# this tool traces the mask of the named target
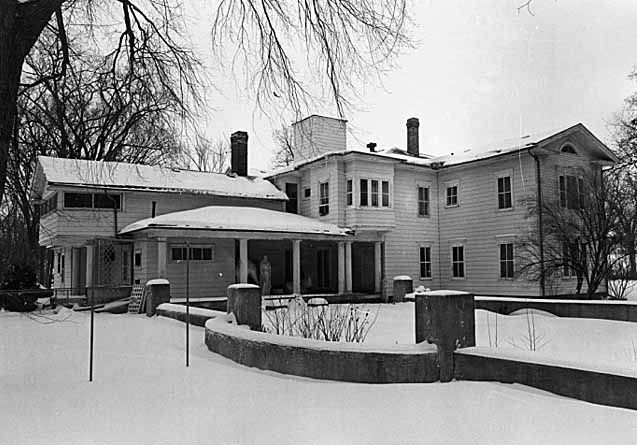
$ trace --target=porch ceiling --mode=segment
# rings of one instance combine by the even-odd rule
[[[350,235],[350,230],[336,225],[295,214],[272,210],[253,207],[225,206],[208,206],[196,209],[171,213],[138,221],[125,227],[120,231],[120,235],[144,235],[150,237],[177,237],[276,239],[296,238],[311,239],[344,239]]]

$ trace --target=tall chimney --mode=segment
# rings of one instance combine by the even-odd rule
[[[248,133],[244,131],[237,131],[231,135],[231,171],[239,176],[248,176],[248,171],[247,159],[248,153]]]
[[[407,152],[414,156],[419,156],[419,122],[418,118],[409,118],[406,123],[407,129]]]

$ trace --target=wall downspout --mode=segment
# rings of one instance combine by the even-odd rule
[[[544,245],[543,222],[542,214],[543,204],[541,174],[541,167],[540,160],[536,154],[532,152],[532,147],[528,149],[528,153],[534,158],[535,162],[537,192],[538,218],[539,249],[540,251],[540,289],[542,298],[546,296],[545,288],[544,253]]]

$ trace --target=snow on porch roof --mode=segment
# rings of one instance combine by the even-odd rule
[[[40,156],[38,161],[47,182],[51,184],[89,187],[96,188],[113,188],[171,192],[194,193],[249,198],[287,200],[287,196],[268,181],[262,178],[252,177],[231,176],[224,174],[175,169],[163,167],[119,162],[109,162],[68,159]]]
[[[332,237],[346,236],[350,233],[349,229],[339,227],[336,225],[299,215],[285,212],[253,207],[225,206],[209,206],[191,210],[176,212],[142,220],[133,223],[121,229],[120,234],[129,234],[149,229],[170,230],[192,230],[244,232],[283,233],[313,235]]]

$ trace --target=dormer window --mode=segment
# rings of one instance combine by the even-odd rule
[[[562,146],[561,151],[563,153],[574,154],[578,154],[572,144],[564,144],[566,145]]]

